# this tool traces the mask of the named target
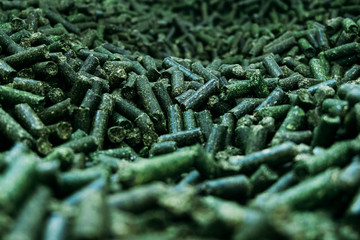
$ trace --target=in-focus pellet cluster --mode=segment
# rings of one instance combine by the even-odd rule
[[[120,1],[62,0],[55,3],[47,0],[0,1],[0,238],[8,240],[23,239],[63,240],[68,239],[306,239],[359,239],[360,203],[360,76],[359,53],[360,5],[358,1],[286,1],[280,0],[208,1],[190,0],[177,2],[140,0]]]

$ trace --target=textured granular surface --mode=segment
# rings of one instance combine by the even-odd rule
[[[8,240],[29,239],[59,240],[72,239],[226,239],[353,240],[360,239],[359,224],[360,218],[360,43],[359,38],[360,16],[360,1],[243,0],[239,1],[219,0],[204,1],[196,0],[171,1],[129,0],[60,0],[55,2],[47,0],[0,1],[0,238]]]

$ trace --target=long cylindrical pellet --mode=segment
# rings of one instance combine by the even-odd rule
[[[222,117],[221,121],[221,125],[223,125],[227,127],[227,130],[225,138],[224,147],[233,145],[234,134],[235,126],[235,121],[234,116],[230,113],[225,113]]]
[[[196,143],[201,143],[202,141],[202,133],[200,129],[201,128],[194,128],[196,129],[182,131],[175,133],[167,134],[159,136],[158,140],[159,142],[170,141],[174,141],[176,142],[178,146],[187,146],[192,145]]]
[[[72,235],[74,239],[100,239],[107,235],[107,229],[106,224],[107,220],[107,206],[102,191],[97,191],[92,193],[85,199],[80,202],[79,211],[74,220],[73,230]]]
[[[137,92],[142,101],[144,107],[149,116],[153,119],[156,128],[159,129],[166,129],[166,123],[164,114],[160,106],[158,101],[155,96],[153,91],[148,80],[145,76],[138,76],[136,82],[136,84]]]
[[[169,133],[175,133],[179,132],[183,130],[183,121],[182,112],[179,106],[180,105],[174,104],[176,105],[171,105],[169,109],[168,110],[168,123]]]
[[[0,45],[6,49],[10,54],[15,54],[19,52],[24,51],[24,49],[10,38],[4,31],[0,30]]]
[[[212,79],[216,79],[217,77],[205,68],[204,67],[200,62],[194,62],[191,66],[191,68],[194,72],[195,73],[199,75],[205,79],[203,80],[210,81]]]
[[[183,102],[184,107],[187,109],[194,109],[200,107],[200,105],[206,101],[212,94],[218,90],[219,85],[219,81],[217,79],[213,79],[209,81],[200,88],[191,96]]]
[[[0,183],[1,187],[0,202],[0,208],[3,212],[8,213],[14,213],[17,209],[18,204],[20,204],[25,196],[33,187],[36,183],[35,179],[36,175],[36,162],[37,160],[34,154],[28,153],[20,153],[16,155],[15,153],[16,157],[2,176]]]
[[[1,95],[0,101],[1,103],[13,105],[21,103],[26,103],[33,107],[36,107],[41,108],[41,107],[44,103],[45,98],[42,96],[36,95],[32,93],[25,91],[19,90],[5,86],[0,86],[0,97]]]
[[[234,176],[220,178],[212,180],[208,180],[195,186],[198,193],[205,195],[211,195],[216,196],[227,199],[241,200],[245,199],[249,196],[252,189],[252,185],[248,178],[244,175],[236,175]]]
[[[225,139],[227,131],[227,126],[222,125],[214,124],[212,128],[211,132],[205,146],[206,153],[207,152],[211,154],[215,154],[219,151],[223,149],[225,141]]]
[[[194,89],[189,89],[180,95],[176,97],[175,96],[175,100],[179,103],[182,104],[196,92]]]
[[[114,124],[127,130],[131,129],[133,127],[133,123],[129,120],[120,114],[116,112],[112,112],[114,113],[111,116],[111,121]]]
[[[35,74],[35,76],[44,78],[48,79],[57,75],[58,71],[58,67],[56,63],[52,61],[42,61],[44,62],[39,62],[32,65],[32,69]]]
[[[99,149],[102,149],[103,147],[104,142],[106,134],[109,116],[109,112],[105,110],[97,110],[97,111],[94,118],[92,127],[90,135],[95,137],[97,140],[97,144]]]
[[[244,115],[252,113],[254,110],[255,109],[264,102],[264,99],[262,98],[245,98],[240,100],[242,101],[236,106],[229,111],[231,113],[238,119],[244,116]]]
[[[287,97],[286,93],[280,88],[278,87],[274,89],[270,94],[261,104],[256,107],[255,112],[256,112],[265,107],[273,106],[275,105],[279,105],[286,102],[287,98]]]
[[[15,68],[22,68],[29,65],[45,60],[48,58],[49,51],[47,46],[45,45],[41,45],[39,46],[30,48],[26,50],[17,53],[6,57],[3,59],[6,63]]]
[[[34,140],[32,136],[16,121],[6,112],[1,108],[0,109],[0,126],[1,132],[4,136],[14,143],[19,142],[23,142],[30,146],[34,143]]]
[[[268,56],[264,58],[263,62],[268,72],[272,77],[277,77],[275,78],[282,77],[284,74],[281,69],[276,62],[272,56]]]
[[[62,172],[58,177],[59,181],[59,192],[57,192],[57,194],[61,195],[67,195],[76,191],[87,185],[95,180],[102,178],[106,179],[108,175],[108,171],[105,169],[99,166],[90,168],[82,169],[75,169],[71,171],[66,172]]]
[[[185,76],[191,80],[198,81],[203,81],[203,78],[196,74],[192,72],[187,68],[178,63],[171,58],[169,57],[168,57],[164,59],[163,64],[163,65],[167,67],[171,67],[175,66],[176,67],[181,71],[182,71]]]
[[[44,96],[46,92],[46,90],[48,86],[45,82],[31,79],[25,78],[15,77],[14,79],[13,77],[12,87],[16,89],[32,93],[36,95]]]
[[[22,103],[15,106],[15,111],[16,115],[19,120],[23,125],[34,137],[47,136],[50,132],[49,130],[44,124],[33,109],[26,103]]]
[[[164,113],[167,114],[167,109],[169,109],[169,106],[173,104],[173,102],[170,96],[163,83],[159,82],[157,82],[153,85],[152,89]]]
[[[73,151],[77,153],[80,152],[92,152],[96,150],[98,146],[98,144],[97,140],[95,136],[87,136],[77,139],[71,140],[62,144],[62,145],[57,146],[57,148],[66,147],[73,149]]]
[[[272,208],[278,206],[289,206],[295,209],[308,209],[313,206],[317,205],[323,201],[330,199],[338,193],[340,192],[341,186],[340,176],[341,172],[339,169],[330,169],[304,181],[282,192],[270,195],[268,197],[266,200],[260,198],[259,201],[252,202],[252,205],[257,206],[263,208]],[[323,194],[316,194],[320,192]]]
[[[197,125],[195,117],[195,114],[193,110],[191,109],[188,110],[183,112],[183,116],[184,130],[189,130],[194,129],[198,126]]]
[[[266,194],[268,194],[280,192],[290,187],[298,182],[298,180],[296,177],[296,176],[293,171],[291,171],[285,174],[281,177],[272,185],[267,189],[263,192]]]
[[[91,158],[95,161],[98,155],[102,154],[121,159],[131,160],[132,161],[136,159],[137,157],[137,155],[132,148],[131,148],[127,146],[126,147],[112,148],[110,149],[97,151],[90,154]]]
[[[272,106],[262,108],[255,113],[254,115],[262,118],[267,117],[272,117],[276,120],[284,118],[287,114],[291,107],[291,105],[287,104],[282,104],[284,105]]]
[[[183,150],[158,156],[153,157],[149,160],[145,160],[136,162],[130,165],[125,169],[118,174],[118,178],[120,182],[128,186],[137,185],[152,181],[159,180],[182,173],[187,171],[194,166],[194,162],[197,157],[199,157],[200,151],[200,146],[194,146],[192,147],[184,148]]]
[[[80,29],[75,25],[69,22],[65,19],[59,14],[49,9],[45,9],[47,10],[44,10],[45,15],[53,22],[62,24],[67,30],[73,33],[78,34],[80,33]]]
[[[310,67],[314,78],[319,79],[324,81],[327,80],[327,75],[325,67],[320,59],[316,58],[312,58],[309,62]]]
[[[279,85],[284,91],[293,90],[297,88],[300,81],[301,81],[305,78],[301,75],[302,74],[296,73],[286,78],[280,79],[279,81]]]
[[[181,71],[176,70],[172,72],[171,81],[171,86],[172,90],[171,92],[173,97],[179,96],[181,94],[186,90],[185,87],[184,75],[183,74]]]
[[[196,112],[195,115],[197,124],[200,128],[200,129],[206,141],[209,137],[211,133],[211,130],[213,126],[212,114],[211,113],[209,110],[204,110],[200,112]]]
[[[39,230],[41,229],[42,223],[47,211],[47,207],[46,207],[49,203],[50,198],[51,194],[50,190],[45,187],[40,186],[34,190],[34,192],[30,198],[25,202],[23,207],[11,232],[7,234],[6,238],[7,240],[24,239],[28,239],[30,240],[39,238]]]
[[[177,143],[174,141],[168,141],[164,142],[154,143],[151,147],[150,152],[149,150],[149,155],[150,157],[163,154],[169,153],[173,152],[177,150]]]
[[[326,57],[329,61],[337,59],[343,57],[355,54],[360,52],[360,44],[356,42],[351,42],[353,43],[349,43],[339,46],[329,49],[324,52]]]
[[[225,86],[225,88],[224,92],[220,95],[222,99],[226,100],[230,100],[235,98],[239,98],[247,96],[252,93],[252,86],[250,85],[250,81],[246,80],[241,80],[243,81],[236,81],[233,83],[229,83],[229,84]]]
[[[66,116],[70,115],[70,113],[72,109],[71,103],[71,99],[69,98],[66,99],[49,107],[38,113],[38,115],[42,121],[46,124],[48,123],[52,123],[59,120]]]
[[[313,175],[318,173],[330,167],[341,166],[347,163],[351,158],[350,158],[354,153],[354,145],[357,142],[353,140],[346,140],[344,141],[336,142],[323,152],[320,154],[315,155],[298,162],[295,167],[295,172],[297,176],[302,177],[309,175]]]
[[[129,190],[118,193],[113,194],[109,196],[107,202],[109,205],[125,211],[135,212],[139,212],[150,208],[156,206],[159,197],[164,193],[166,189],[164,185],[160,182],[156,182],[145,185],[132,188]]]
[[[312,46],[306,38],[300,38],[298,41],[299,46],[302,51],[306,57],[310,58],[314,57],[316,53],[316,49]]]
[[[238,168],[240,172],[249,172],[253,171],[262,164],[266,164],[271,167],[272,166],[277,166],[287,162],[291,160],[297,153],[295,148],[295,144],[290,142],[285,142],[285,143],[269,148],[256,152],[246,156],[231,156],[229,159],[230,162]]]

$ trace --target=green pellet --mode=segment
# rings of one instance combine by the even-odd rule
[[[295,172],[297,176],[302,177],[309,175],[313,175],[318,173],[330,167],[341,166],[347,163],[354,150],[354,144],[356,144],[356,140],[346,140],[342,141],[332,144],[328,149],[326,149],[323,153],[309,157],[303,161],[299,162],[295,168]]]
[[[316,49],[304,38],[300,38],[298,41],[299,46],[302,51],[305,55],[306,57],[310,58],[314,57],[316,53]]]
[[[130,186],[134,185],[138,185],[144,183],[156,180],[160,180],[167,177],[176,175],[189,170],[194,164],[195,159],[203,157],[199,146],[195,146],[191,147],[185,148],[181,151],[175,152],[153,157],[150,161],[140,161],[133,164],[128,168],[122,172],[119,173],[118,178],[120,182]]]
[[[34,107],[41,108],[41,106],[44,102],[45,98],[42,96],[36,95],[29,92],[15,89],[5,86],[0,86],[0,99],[1,103],[9,104],[13,105],[21,103],[26,103],[31,106]]]
[[[35,155],[31,153],[21,153],[21,152],[13,156],[17,158],[12,162],[7,170],[2,177],[0,181],[2,188],[0,196],[0,207],[3,212],[9,213],[13,213],[17,210],[17,206],[23,199],[29,191],[36,183],[35,179],[36,173],[36,162],[37,160]]]
[[[271,142],[271,146],[277,145],[283,142],[283,141],[280,136],[279,136],[281,132],[288,131],[292,131],[301,130],[301,128],[303,128],[305,121],[305,113],[300,107],[296,106],[291,108],[287,114],[287,115],[280,127],[275,134]]]
[[[321,60],[317,58],[312,58],[309,62],[310,67],[314,78],[322,80],[327,80],[327,72],[325,67]]]
[[[4,60],[6,63],[15,68],[24,67],[30,65],[39,61],[45,60],[49,57],[49,53],[48,48],[46,45],[39,45],[41,46],[30,48],[28,49],[6,57],[5,56]]]

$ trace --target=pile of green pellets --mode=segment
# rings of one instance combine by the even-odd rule
[[[98,240],[102,239],[169,240],[175,239],[208,240],[223,239],[256,240],[360,240],[360,0],[238,0],[185,0],[179,1],[157,0],[0,0],[0,240]]]

